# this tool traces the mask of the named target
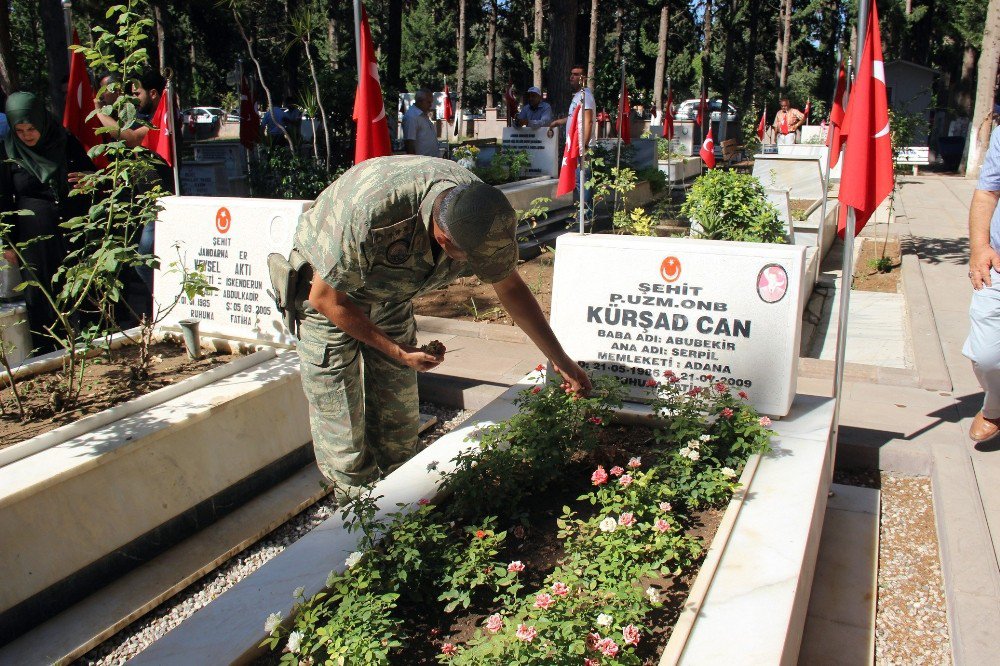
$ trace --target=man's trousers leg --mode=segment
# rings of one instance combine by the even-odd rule
[[[1000,273],[991,269],[992,286],[983,288],[973,293],[970,308],[970,329],[968,337],[963,348],[963,354],[972,361],[975,373],[985,392],[983,411],[984,417],[990,419],[1000,419]]]

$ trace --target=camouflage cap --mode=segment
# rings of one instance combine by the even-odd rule
[[[516,240],[516,215],[505,195],[496,188],[480,182],[455,186],[444,198],[437,221],[453,241],[469,255],[468,261],[474,272],[483,282],[494,283],[505,279],[517,265],[518,247]]]

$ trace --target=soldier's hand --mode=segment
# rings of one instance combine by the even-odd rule
[[[443,354],[436,356],[423,351],[421,349],[407,345],[400,345],[401,361],[407,366],[420,372],[430,370],[443,362],[444,358]]]
[[[553,368],[570,384],[570,388],[573,392],[578,393],[583,396],[587,396],[593,388],[590,378],[584,370],[576,363],[570,361],[560,366],[553,363]]]

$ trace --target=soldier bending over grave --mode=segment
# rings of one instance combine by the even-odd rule
[[[588,392],[592,386],[585,372],[565,354],[532,294],[515,269],[518,256],[515,213],[504,195],[452,161],[422,156],[393,156],[369,159],[350,169],[318,196],[314,206],[300,217],[290,258],[272,254],[269,261],[278,302],[298,327],[302,381],[309,403],[314,446],[319,468],[341,497],[351,495],[351,488],[373,481],[380,471],[387,474],[417,453],[419,416],[416,372],[430,370],[445,360],[443,348],[417,349],[412,298],[472,274],[493,286],[504,308],[560,372],[573,391]]]

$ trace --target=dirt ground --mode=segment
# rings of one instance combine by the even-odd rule
[[[492,287],[475,277],[459,279],[446,288],[433,291],[414,300],[414,314],[472,321],[512,325],[515,324],[501,306]],[[545,315],[548,319],[551,304],[554,255],[553,251],[547,251],[535,258],[519,265],[517,270],[528,287],[535,296]]]
[[[56,371],[19,381],[17,385],[28,418],[22,422],[18,417],[13,394],[9,386],[0,390],[0,405],[3,409],[0,419],[0,449],[15,444],[79,419],[148,393],[231,360],[235,356],[216,352],[206,353],[197,361],[189,360],[181,343],[165,341],[154,344],[152,352],[156,359],[148,379],[135,381],[128,363],[137,356],[138,350],[132,346],[111,352],[111,357],[105,354],[88,359],[80,399],[74,409],[63,411],[55,411],[52,397],[59,382]]]
[[[891,237],[886,245],[884,238],[875,239],[866,238],[858,261],[855,268],[853,286],[854,290],[888,293],[899,293],[901,279],[901,252],[899,240]],[[884,256],[891,261],[891,269],[885,273],[879,272],[872,264],[883,256],[884,247]]]

